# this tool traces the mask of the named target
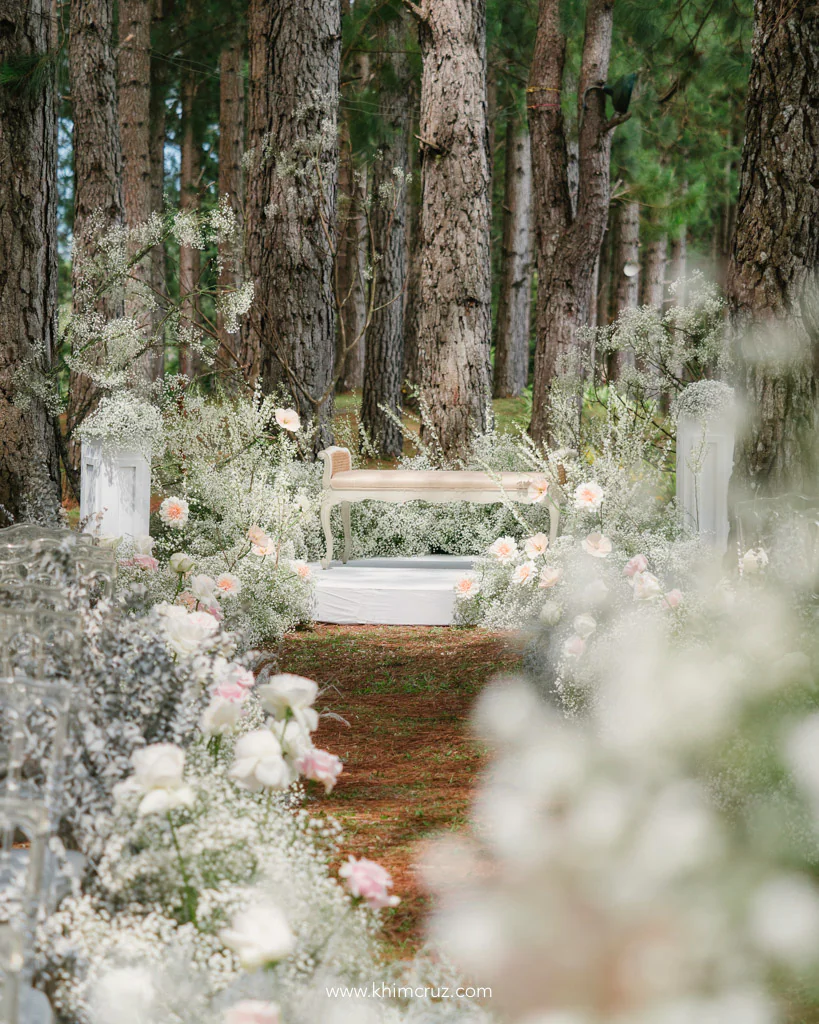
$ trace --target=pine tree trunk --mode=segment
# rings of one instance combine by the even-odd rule
[[[241,232],[243,224],[243,180],[242,161],[244,149],[244,84],[242,75],[243,44],[241,39],[236,39],[222,49],[220,56],[219,176],[218,183],[220,202],[226,197],[237,220],[239,228],[239,240],[221,243],[219,255],[221,266],[218,282],[220,289],[235,289],[240,285],[242,278]],[[216,319],[220,345],[219,364],[225,368],[236,368],[240,350],[240,333],[229,333],[225,328],[224,319],[220,311]]]
[[[418,358],[421,388],[432,422],[422,424],[422,440],[437,439],[446,455],[465,449],[475,430],[484,431],[489,423],[490,396],[489,351],[491,333],[490,284],[490,183],[486,105],[485,0],[424,0],[418,7],[423,71],[421,105],[422,198],[420,232],[421,258],[419,300]]]
[[[60,508],[60,479],[56,423],[43,401],[35,395],[28,404],[17,404],[18,389],[14,371],[29,375],[28,364],[35,364],[43,371],[49,371],[56,338],[57,288],[57,146],[54,66],[50,65],[36,89],[4,87],[0,90],[0,239],[0,453],[0,524],[29,519],[55,526]],[[53,55],[55,22],[50,3],[39,0],[0,0],[0,65],[23,56]]]
[[[729,306],[735,343],[738,389],[749,414],[744,433],[737,446],[733,487],[736,494],[777,494],[791,489],[814,495],[819,491],[817,415],[819,360],[819,188],[819,20],[816,9],[803,0],[786,7],[772,0],[756,0],[754,29],[736,229],[728,281]]]
[[[180,210],[195,213],[199,206],[198,190],[200,185],[202,154],[195,122],[195,109],[197,82],[193,72],[185,70],[182,75],[181,92],[181,131],[180,178],[179,182]],[[199,304],[198,291],[200,286],[201,262],[199,249],[181,245],[179,253],[179,281],[180,303],[183,329],[196,330],[199,320]],[[195,376],[198,368],[194,353],[188,345],[181,345],[179,355],[179,372],[190,377]]]
[[[317,447],[331,439],[335,337],[335,309],[333,283],[335,215],[338,168],[337,116],[339,91],[340,15],[338,0],[303,0],[298,5],[285,0],[251,0],[249,18],[251,62],[250,143],[256,148],[254,166],[249,178],[246,212],[248,261],[256,289],[256,301],[242,329],[247,345],[260,353],[260,369],[266,391],[281,384],[289,389],[296,407],[306,421],[318,421]],[[266,132],[275,152],[266,154],[263,143]],[[307,174],[289,174],[288,164]]]
[[[507,122],[506,145],[506,169],[503,211],[503,235],[500,291],[498,304],[493,393],[496,398],[519,396],[526,386],[528,375],[531,296],[531,204],[532,193],[530,137],[527,130],[515,124],[511,116]]]
[[[397,457],[402,453],[403,437],[400,426],[378,407],[385,406],[400,418],[404,352],[404,295],[407,271],[407,206],[402,180],[408,173],[408,129],[410,118],[407,60],[396,52],[392,57],[381,54],[382,81],[379,96],[379,117],[384,133],[379,142],[380,156],[373,164],[373,235],[379,259],[375,268],[374,312],[368,332],[361,413],[363,425],[384,456]],[[379,40],[383,50],[398,49],[401,37],[381,30]]]
[[[617,315],[627,309],[637,308],[639,300],[639,206],[635,202],[620,203],[617,208],[616,219],[617,226],[614,259],[614,276],[616,284],[615,302]]]
[[[165,156],[166,124],[167,64],[152,57],[151,67],[150,120],[151,202],[152,212],[162,213],[164,208],[165,174],[164,160]],[[156,348],[145,356],[145,362],[150,378],[154,380],[158,379],[164,374],[165,352],[165,332],[163,322],[168,309],[161,297],[166,294],[166,252],[164,242],[155,246],[151,252],[150,262],[151,284],[156,305],[151,312],[151,332],[156,341]]]
[[[122,156],[122,186],[125,224],[131,229],[149,220],[151,209],[150,94],[151,0],[119,0],[119,46],[117,60],[118,88],[118,109]],[[125,314],[136,319],[149,331],[151,324],[149,295],[151,272],[149,261],[144,260],[132,270],[132,280],[126,290]],[[151,375],[152,353],[146,353],[141,362],[146,375]]]
[[[539,19],[529,84],[529,117],[532,151],[538,282],[533,407],[530,433],[538,443],[554,438],[549,396],[552,381],[560,373],[580,373],[585,355],[578,341],[578,330],[589,323],[595,267],[606,226],[610,196],[610,158],[612,129],[623,117],[606,122],[605,97],[601,89],[607,78],[611,44],[613,0],[588,0],[584,44],[577,90],[579,124],[577,209],[573,211],[568,168],[568,148],[560,100],[567,43],[560,27],[559,0],[540,0]]]
[[[665,298],[665,271],[667,260],[668,239],[666,233],[648,243],[642,277],[642,287],[641,304],[652,306],[658,309],[663,310]]]
[[[682,226],[675,237],[671,241],[669,257],[669,284],[676,284],[676,288],[671,297],[673,305],[685,305],[685,280],[688,272],[687,265],[687,226]]]
[[[117,111],[116,79],[112,45],[113,35],[113,0],[74,0],[70,8],[69,70],[73,120],[74,204],[72,279],[73,309],[88,311],[89,297],[81,294],[82,264],[93,251],[95,235],[122,222],[123,206],[121,182],[122,162]],[[96,404],[96,390],[90,378],[74,370],[70,374],[66,422],[67,442],[66,477],[75,497],[79,499],[81,443],[71,435]],[[109,292],[93,305],[106,320],[123,315],[123,305],[119,292]]]
[[[337,384],[337,392],[349,392],[362,387],[364,374],[365,327],[367,315],[367,298],[365,290],[365,281],[368,245],[366,217],[364,209],[366,198],[366,182],[363,168],[357,170],[349,144],[349,131],[345,131],[343,145],[339,163],[338,228],[338,252],[337,285],[339,310],[337,320],[336,367],[341,370]]]
[[[407,191],[406,227],[407,235],[407,275],[404,305],[404,335],[402,397],[404,407],[417,409],[414,389],[420,385],[420,375],[418,364],[418,327],[420,272],[420,206],[415,196],[415,183],[418,179],[417,164],[419,153],[416,136],[418,127],[411,119],[408,137],[408,155],[410,172],[413,178],[413,185]],[[409,107],[413,106],[412,94]]]
[[[612,253],[613,232],[611,226],[607,226],[601,245],[598,261],[597,280],[594,298],[596,305],[596,325],[601,328],[607,326],[610,321]]]

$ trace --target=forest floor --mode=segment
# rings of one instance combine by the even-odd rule
[[[332,711],[346,721],[323,718],[314,739],[317,745],[341,756],[345,767],[333,793],[312,805],[335,817],[345,828],[344,853],[379,860],[390,872],[402,904],[383,915],[390,957],[411,957],[422,941],[422,921],[429,902],[414,865],[426,841],[435,834],[464,828],[477,779],[487,760],[488,749],[471,735],[470,720],[474,700],[488,679],[497,673],[512,672],[520,665],[520,652],[512,635],[437,627],[336,626],[319,624],[314,630],[288,634],[281,649],[281,669],[308,676],[326,687],[316,706],[323,711]]]

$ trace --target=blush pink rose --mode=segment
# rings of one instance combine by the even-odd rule
[[[668,608],[675,609],[682,603],[683,597],[682,592],[678,589],[675,588],[665,594],[663,598],[664,603]]]
[[[225,679],[212,689],[213,696],[232,703],[242,703],[248,696],[248,689],[239,684],[238,682],[230,679]]]
[[[325,793],[329,793],[334,787],[339,775],[342,773],[343,767],[341,760],[335,755],[327,751],[319,749],[312,749],[297,760],[295,766],[298,771],[308,779],[323,784],[325,789]]]
[[[638,554],[631,558],[624,567],[623,574],[632,579],[636,574],[645,572],[648,568],[648,560],[644,554]]]
[[[136,554],[131,561],[131,565],[151,571],[156,571],[159,567],[159,563],[157,559],[150,555],[142,554]]]
[[[566,641],[563,646],[563,652],[565,656],[575,658],[581,657],[585,650],[586,645],[584,639],[578,635],[571,635]]]
[[[225,1012],[224,1024],[280,1024],[281,1019],[279,1006],[275,1003],[255,1000],[242,1000],[231,1007]]]
[[[352,896],[363,899],[374,909],[396,906],[401,900],[396,896],[388,894],[387,890],[393,886],[391,876],[383,867],[375,862],[365,858],[357,859],[350,856],[347,863],[339,869],[339,876],[344,879],[347,887]]]

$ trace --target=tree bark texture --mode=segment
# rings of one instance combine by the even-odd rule
[[[72,280],[73,305],[75,312],[86,311],[94,297],[83,294],[83,264],[87,255],[93,252],[95,239],[100,232],[122,223],[123,203],[121,182],[122,160],[117,112],[116,73],[113,51],[113,0],[74,0],[70,9],[69,69],[73,119],[74,205]],[[84,374],[72,371],[70,375],[66,424],[68,437],[66,473],[71,489],[79,500],[80,442],[72,437],[73,432],[93,408],[97,398],[92,381]],[[104,295],[93,305],[106,320],[123,315],[122,294],[117,290]]]
[[[596,326],[601,327],[608,326],[610,319],[612,254],[613,232],[611,226],[607,226],[601,245],[598,263],[597,278],[594,299],[596,303]]]
[[[675,292],[669,299],[674,305],[685,305],[685,288],[684,283],[688,272],[687,263],[687,227],[683,225],[672,239],[669,249],[669,284],[678,283]]]
[[[613,0],[589,0],[586,12],[585,33],[578,88],[578,184],[576,213],[573,209],[569,175],[568,146],[560,100],[567,42],[560,28],[559,0],[540,0],[539,18],[528,91],[532,157],[538,283],[533,408],[530,434],[539,443],[553,438],[548,393],[554,377],[563,372],[580,372],[581,355],[577,337],[579,328],[589,323],[595,266],[606,226],[610,194],[610,157],[612,129],[621,119],[606,120],[605,97],[601,89],[607,78],[611,45]]]
[[[163,213],[164,208],[165,175],[164,156],[166,136],[166,126],[167,64],[152,57],[149,122],[150,128],[151,212]],[[150,258],[150,269],[152,288],[156,304],[151,313],[151,333],[156,339],[156,348],[145,356],[145,362],[150,378],[156,380],[164,374],[165,351],[165,334],[163,321],[168,308],[161,298],[166,292],[166,252],[164,241],[153,248]]]
[[[251,0],[249,15],[251,64],[250,141],[255,148],[255,161],[249,180],[246,214],[248,266],[256,286],[256,302],[243,328],[249,349],[259,351],[260,371],[267,391],[281,384],[290,390],[294,404],[305,420],[318,422],[317,446],[330,440],[335,340],[335,310],[333,280],[336,192],[338,172],[337,120],[340,54],[340,11],[338,0],[302,0],[298,5],[285,0]]]
[[[54,419],[41,399],[32,395],[28,403],[19,404],[21,395],[13,376],[16,370],[28,373],[27,364],[36,364],[40,371],[49,372],[56,339],[57,286],[57,126],[55,108],[55,79],[53,65],[36,89],[2,87],[0,96],[0,336],[0,524],[32,519],[54,526],[58,520],[61,496],[57,436]],[[47,56],[54,50],[57,23],[48,0],[0,0],[0,64],[25,56]]]
[[[668,239],[665,233],[647,243],[642,277],[642,285],[641,304],[652,306],[662,310],[665,302],[665,276],[667,260]]]
[[[484,431],[489,424],[490,402],[489,350],[491,334],[490,255],[490,179],[486,106],[485,0],[425,0],[417,8],[423,68],[420,121],[422,193],[419,243],[421,256],[418,321],[418,363],[421,389],[430,414],[430,423],[422,423],[422,440],[437,440],[446,456],[464,449],[475,430]]]
[[[237,38],[223,48],[220,54],[219,174],[218,185],[220,200],[227,198],[241,231],[243,227],[243,173],[242,162],[244,150],[244,82],[242,76],[243,41]],[[242,255],[240,243],[225,242],[221,245],[219,255],[220,262],[219,289],[235,289],[240,285],[242,278]],[[235,367],[240,347],[239,333],[231,334],[226,331],[221,311],[217,316],[217,327],[220,345],[219,364],[225,367]]]
[[[151,161],[150,130],[151,26],[152,0],[119,0],[119,47],[117,55],[118,109],[122,155],[122,181],[124,216],[127,227],[132,228],[145,223],[151,215]],[[151,274],[150,260],[145,259],[131,270],[131,280],[126,288],[125,313],[145,326],[146,333],[152,326],[150,290]],[[145,376],[152,376],[155,359],[153,353],[147,351],[140,361]]]
[[[640,226],[639,207],[637,203],[628,202],[619,204],[616,209],[616,239],[614,257],[614,276],[616,284],[615,303],[617,315],[627,309],[637,308],[639,301],[639,285],[640,281],[639,268],[639,230]]]
[[[345,132],[339,165],[337,299],[338,308],[336,355],[335,360],[338,373],[337,391],[349,392],[362,387],[364,375],[364,361],[367,312],[367,294],[365,282],[368,247],[368,235],[365,208],[367,187],[364,168],[357,169],[349,144],[349,132]]]
[[[384,406],[400,419],[404,355],[404,297],[408,267],[407,236],[407,207],[404,183],[409,167],[408,134],[410,115],[407,60],[397,52],[391,56],[382,54],[380,71],[384,72],[379,97],[379,116],[385,132],[379,142],[379,154],[373,165],[372,207],[373,236],[378,257],[375,267],[373,314],[368,332],[361,412],[363,425],[384,456],[397,458],[403,451],[403,435],[399,424],[381,410]],[[398,50],[400,37],[382,30],[379,39],[384,50]]]
[[[493,394],[498,398],[519,396],[525,388],[528,379],[531,294],[531,227],[532,205],[531,149],[529,133],[510,117],[507,123],[506,140],[506,165],[503,216],[501,279],[497,313]]]
[[[181,141],[179,190],[181,211],[194,213],[198,210],[200,181],[202,170],[202,152],[200,139],[197,131],[195,109],[197,89],[197,78],[191,70],[185,69],[182,74],[181,91]],[[182,322],[185,328],[195,330],[199,322],[199,302],[198,291],[200,286],[201,256],[199,249],[181,245],[179,252],[179,285]],[[191,377],[195,376],[198,369],[195,353],[186,345],[181,345],[179,353],[179,372]],[[192,2],[188,0],[190,13],[192,17]]]
[[[734,490],[739,494],[773,494],[794,490],[814,495],[819,491],[817,410],[819,363],[819,187],[819,9],[804,0],[786,6],[772,0],[757,0],[736,225],[728,283],[729,306],[735,343],[738,389],[746,407],[747,421],[735,455]]]

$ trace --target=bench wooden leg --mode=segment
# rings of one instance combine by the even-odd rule
[[[333,556],[333,538],[331,524],[331,515],[332,505],[328,502],[323,502],[320,509],[320,519],[324,532],[326,545],[325,552],[325,556],[321,561],[322,569],[326,570],[329,569]]]
[[[350,518],[351,510],[351,504],[348,500],[341,503],[341,511],[344,534],[344,538],[343,563],[346,564],[350,556],[351,550],[351,522]]]

